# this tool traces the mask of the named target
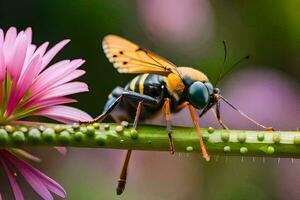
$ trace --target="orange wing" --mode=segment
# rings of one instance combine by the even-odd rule
[[[103,48],[106,55],[109,60],[120,73],[154,73],[164,75],[166,75],[173,72],[172,68],[173,70],[177,66],[165,59],[149,51],[144,49],[133,43],[125,39],[115,35],[107,35],[103,40]]]

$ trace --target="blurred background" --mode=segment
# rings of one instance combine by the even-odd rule
[[[40,44],[47,40],[54,44],[63,39],[69,38],[73,41],[56,56],[56,61],[67,58],[84,58],[87,62],[82,68],[88,72],[82,79],[89,84],[90,92],[76,96],[79,102],[73,105],[95,116],[100,113],[110,91],[117,85],[124,86],[133,76],[118,73],[107,60],[102,52],[101,41],[106,34],[117,34],[127,38],[169,59],[178,65],[191,66],[206,73],[212,82],[216,82],[221,73],[224,54],[222,40],[227,40],[228,54],[225,70],[230,70],[233,63],[246,55],[250,55],[250,60],[245,61],[233,69],[217,84],[223,94],[242,110],[259,121],[278,130],[295,130],[299,128],[300,98],[299,88],[300,74],[300,1],[272,0],[261,1],[257,0],[248,1],[238,0],[223,1],[219,0],[155,0],[125,1],[112,0],[108,1],[95,0],[51,1],[1,1],[0,24],[4,30],[11,26],[16,26],[20,30],[29,26],[33,28],[33,43]],[[120,171],[123,152],[116,150],[90,149],[80,149],[70,148],[67,156],[63,157],[50,148],[31,149],[46,162],[34,165],[62,184],[68,192],[68,199],[87,199],[91,200],[106,199],[154,199],[158,200],[171,199],[181,200],[186,199],[210,199],[214,200],[249,199],[300,199],[300,160],[281,159],[213,156],[212,161],[208,163],[202,160],[200,154],[176,154],[170,157],[169,153],[147,152],[134,152],[131,160],[126,190],[121,197],[115,196],[115,184]],[[221,110],[223,118],[230,128],[256,128],[243,119],[224,105]],[[2,174],[0,191],[5,199],[12,199],[11,192],[5,179]],[[21,185],[27,199],[39,199],[25,182]],[[209,113],[201,122],[202,126],[216,126]]]

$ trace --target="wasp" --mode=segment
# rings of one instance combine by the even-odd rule
[[[143,121],[152,117],[159,113],[163,112],[165,117],[166,127],[166,133],[169,139],[169,145],[170,153],[174,154],[175,148],[172,136],[171,118],[173,114],[188,106],[190,112],[191,118],[198,132],[200,145],[203,157],[207,162],[210,159],[201,135],[198,119],[204,115],[207,111],[212,110],[218,122],[224,129],[229,129],[221,119],[220,112],[220,101],[222,100],[245,117],[259,126],[265,129],[270,129],[257,122],[238,109],[220,94],[220,90],[212,85],[207,76],[202,72],[193,68],[177,66],[168,60],[125,39],[115,35],[107,35],[103,40],[103,49],[108,59],[120,73],[139,74],[123,87],[116,87],[109,96],[109,98],[104,107],[102,114],[97,117],[90,123],[103,121],[108,115],[112,115],[117,121],[128,120],[133,120],[133,128],[136,129],[139,121]],[[130,157],[132,150],[128,150],[125,159],[116,190],[118,195],[122,193],[125,187],[127,175],[127,170]],[[198,117],[196,110],[200,110],[201,112]]]

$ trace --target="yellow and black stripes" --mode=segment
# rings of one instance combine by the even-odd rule
[[[138,84],[139,86],[139,92],[140,94],[144,94],[144,87],[145,81],[149,75],[150,74],[143,74],[143,76],[142,74]]]
[[[145,73],[147,74],[142,74],[137,76],[131,81],[126,85],[125,90],[128,90],[139,93],[139,94],[148,95],[152,97],[157,97],[161,95],[164,90],[166,84],[165,80],[165,76],[157,75],[158,74],[153,74]]]
[[[131,91],[134,91],[135,92],[136,87],[137,89],[137,82],[139,82],[140,76],[136,76],[135,78],[131,80],[129,84],[129,88],[127,88]]]
[[[136,93],[144,94],[145,84],[146,79],[148,78],[149,74],[143,74],[138,76],[137,76],[129,82],[126,88],[127,89],[131,91],[138,92]],[[129,84],[129,88],[128,86]]]

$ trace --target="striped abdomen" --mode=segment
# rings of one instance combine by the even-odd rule
[[[166,91],[165,86],[165,77],[160,75],[154,74],[142,74],[137,76],[133,79],[125,86],[125,90],[133,91],[138,93],[150,96],[154,98],[162,98],[165,94]]]

